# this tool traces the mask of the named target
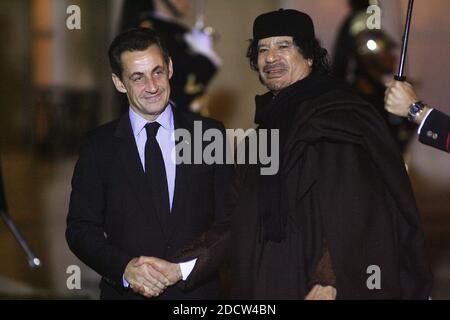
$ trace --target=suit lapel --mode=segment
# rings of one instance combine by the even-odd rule
[[[137,195],[138,200],[142,207],[145,214],[149,214],[156,213],[160,226],[166,236],[167,236],[167,223],[164,223],[165,219],[160,216],[164,214],[159,207],[155,205],[155,200],[152,204],[152,192],[150,184],[142,166],[134,136],[132,131],[131,124],[128,113],[127,112],[119,121],[115,134],[115,143],[119,157],[123,165],[131,187],[133,191],[133,193]]]

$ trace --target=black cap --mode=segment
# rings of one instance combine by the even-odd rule
[[[255,20],[253,26],[253,39],[257,41],[265,38],[277,36],[290,36],[298,38],[302,40],[311,40],[315,38],[314,26],[312,20],[308,14],[292,9],[279,9],[279,10],[266,13],[259,15]]]

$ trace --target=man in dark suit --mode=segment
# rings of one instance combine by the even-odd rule
[[[418,133],[420,142],[450,153],[450,116],[430,107],[419,100],[412,86],[408,82],[393,81],[388,86],[385,96],[385,107],[387,111],[402,117],[408,117],[409,120],[419,125]]]
[[[224,217],[222,198],[229,176],[229,167],[217,163],[213,165],[180,163],[173,158],[175,143],[174,135],[179,128],[192,135],[199,122],[203,131],[213,128],[223,133],[224,127],[218,122],[195,115],[181,112],[170,103],[170,81],[173,71],[172,62],[167,51],[154,31],[140,27],[118,35],[110,46],[109,55],[114,85],[118,91],[127,95],[130,105],[129,112],[120,119],[101,126],[90,133],[83,144],[73,175],[71,196],[67,222],[66,238],[71,249],[82,261],[103,276],[100,285],[102,299],[135,299],[158,296],[163,299],[217,299],[219,284],[217,274],[189,292],[183,292],[176,286],[167,287],[186,277],[194,263],[176,264],[164,261],[201,234],[215,221],[219,221]],[[199,150],[195,139],[181,141],[190,148]]]

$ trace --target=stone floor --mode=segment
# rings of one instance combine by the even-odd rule
[[[41,269],[30,269],[22,251],[4,224],[0,221],[0,297],[83,299],[98,298],[97,284],[99,277],[91,270],[82,264],[68,249],[64,235],[66,216],[70,191],[70,181],[76,157],[69,157],[56,159],[46,159],[24,152],[8,152],[1,157],[5,185],[10,213],[20,230],[42,262]],[[432,182],[426,181],[412,165],[410,169],[411,176],[423,218],[427,248],[434,275],[433,299],[450,299],[450,191],[447,186],[435,187]],[[74,265],[79,266],[81,271],[81,289],[68,290],[67,280],[70,275],[67,271],[68,267]]]

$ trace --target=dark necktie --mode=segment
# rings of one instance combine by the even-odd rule
[[[159,145],[156,139],[156,137],[160,124],[156,122],[152,122],[145,126],[147,134],[147,141],[145,147],[145,167],[146,173],[150,181],[154,202],[162,216],[162,219],[166,221],[170,212],[170,207],[168,189],[167,179],[163,156]]]

